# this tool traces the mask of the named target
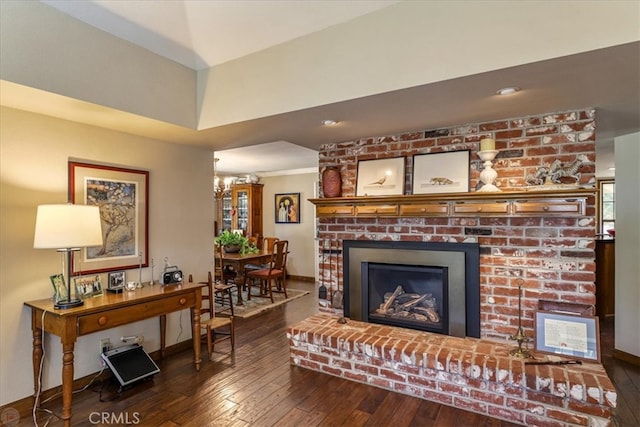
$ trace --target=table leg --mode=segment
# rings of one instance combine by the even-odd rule
[[[71,427],[71,411],[73,387],[74,365],[74,342],[68,343],[63,342],[62,345],[63,351],[62,364],[62,413],[61,417],[65,427]]]
[[[32,309],[32,323],[33,345],[32,355],[34,386],[34,405],[39,408],[40,400],[40,389],[39,385],[40,379],[40,367],[43,355],[42,338],[42,329],[38,326],[39,318],[39,313]]]
[[[160,326],[160,356],[161,360],[164,359],[165,355],[166,343],[166,314],[165,316],[164,314],[159,316]]]
[[[192,329],[192,336],[194,356],[194,364],[197,372],[200,370],[201,360],[201,337],[200,332],[201,328],[200,311],[199,307],[191,307]]]

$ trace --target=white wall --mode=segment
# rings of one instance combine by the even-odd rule
[[[263,195],[263,236],[273,236],[283,239],[289,240],[289,246],[290,254],[287,261],[288,273],[296,276],[315,277],[316,260],[315,255],[315,206],[307,200],[314,197],[318,174],[312,173],[263,177],[260,182],[264,184]],[[301,204],[299,224],[275,224],[275,193],[300,193],[300,200]]]
[[[199,129],[206,128],[288,112],[451,79],[631,42],[639,39],[638,29],[640,6],[638,2],[620,1],[558,1],[543,3],[536,1],[402,1],[389,7],[209,69],[198,72]]]
[[[615,349],[640,357],[640,276],[640,140],[640,133],[615,138],[616,194],[616,234],[615,293]]]
[[[163,257],[169,257],[170,263],[180,266],[186,274],[193,273],[197,280],[206,278],[207,271],[213,269],[213,203],[211,191],[212,153],[179,144],[170,144],[2,107],[0,111],[0,236],[0,343],[0,405],[15,401],[33,394],[32,371],[32,348],[30,310],[23,306],[24,301],[51,297],[49,276],[60,271],[60,258],[54,250],[33,249],[33,235],[37,205],[47,203],[65,203],[67,199],[67,163],[69,159],[103,163],[150,171],[149,244],[149,255],[156,260],[156,276],[160,271]],[[144,334],[146,350],[153,351],[159,349],[159,328],[157,318],[78,338],[75,349],[75,378],[99,371],[99,338],[108,337],[116,344],[123,335]],[[61,346],[58,338],[48,336],[43,344],[46,352],[43,382],[43,390],[61,384]],[[190,339],[190,318],[188,310],[167,316],[167,345]],[[149,280],[151,272],[147,268],[143,273],[143,281]],[[137,278],[138,270],[131,270],[126,273]]]

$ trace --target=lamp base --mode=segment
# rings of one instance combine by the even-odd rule
[[[67,309],[76,307],[84,305],[84,301],[79,299],[72,299],[74,300],[68,299],[70,300],[60,301],[54,304],[54,308],[57,309]]]

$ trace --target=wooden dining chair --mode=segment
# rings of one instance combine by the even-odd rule
[[[288,240],[279,240],[274,244],[273,255],[268,267],[262,269],[250,271],[246,273],[248,285],[247,299],[250,300],[252,296],[265,297],[269,297],[274,303],[273,292],[282,292],[288,298],[286,290],[286,265],[288,253]],[[258,295],[252,295],[252,288],[257,282],[260,290]]]
[[[274,247],[276,242],[280,239],[276,237],[264,237],[263,239],[262,252],[273,253],[274,251]],[[268,268],[269,263],[259,264],[255,264],[249,263],[244,266],[245,271],[250,270],[257,270],[261,269]]]
[[[223,247],[220,245],[216,245],[216,251],[214,275],[215,276],[214,291],[216,301],[222,306],[227,306],[231,314],[234,315],[233,304],[233,293],[238,272],[224,268],[223,255]]]
[[[205,333],[207,348],[207,353],[210,360],[215,344],[225,340],[230,340],[232,352],[235,346],[235,327],[233,315],[226,317],[217,315],[215,303],[216,284],[213,280],[211,272],[208,272],[208,281],[199,283],[205,285],[207,289],[207,294],[202,293],[202,302],[206,302],[206,306],[202,305],[200,309],[201,319],[201,327]],[[189,275],[189,282],[193,282],[192,275]]]

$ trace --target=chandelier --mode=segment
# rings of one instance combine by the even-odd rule
[[[233,179],[229,177],[225,177],[222,183],[220,179],[217,175],[217,163],[220,159],[214,156],[214,162],[213,166],[214,176],[213,184],[214,190],[214,196],[217,198],[221,198],[230,191],[230,186]]]

